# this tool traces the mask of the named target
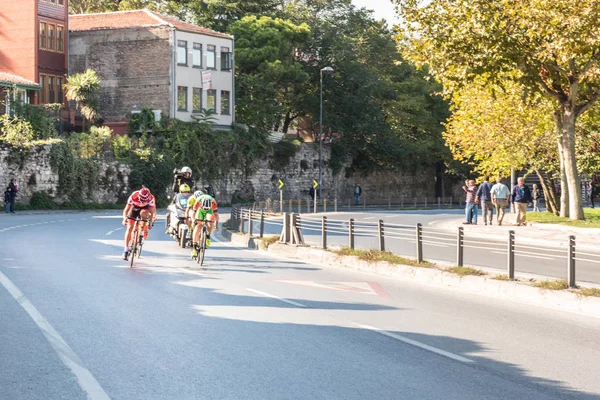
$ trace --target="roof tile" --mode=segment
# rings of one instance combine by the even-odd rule
[[[39,86],[36,82],[26,79],[20,76],[5,72],[0,72],[0,85],[5,84],[12,84],[34,86]]]

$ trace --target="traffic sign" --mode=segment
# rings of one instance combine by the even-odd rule
[[[319,183],[315,180],[313,178],[313,188],[316,189],[319,187]]]
[[[281,190],[285,185],[283,181],[280,178],[278,181],[279,185],[279,189]]]

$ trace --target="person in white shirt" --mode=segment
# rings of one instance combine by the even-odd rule
[[[505,210],[509,203],[510,190],[507,186],[503,184],[500,178],[497,177],[496,184],[492,186],[491,190],[491,194],[492,202],[496,209],[496,214],[498,225],[502,225],[502,222],[505,214]]]

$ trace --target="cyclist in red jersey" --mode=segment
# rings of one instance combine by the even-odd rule
[[[134,220],[139,217],[143,220],[155,222],[156,220],[156,204],[154,196],[151,193],[149,189],[142,187],[143,188],[131,194],[123,211],[123,225],[127,226],[125,234],[125,245],[123,257],[127,261],[129,254],[129,245],[135,221]],[[142,227],[146,232],[147,222],[142,222]]]

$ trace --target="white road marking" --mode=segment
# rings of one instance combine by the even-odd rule
[[[555,260],[555,258],[553,257],[538,256],[534,255],[529,255],[518,252],[515,252],[515,255],[521,257],[526,257],[539,259],[546,260]],[[506,252],[498,251],[491,251],[491,253],[506,255]]]
[[[354,323],[356,326],[373,331],[382,335],[398,340],[402,342],[434,353],[460,362],[467,363],[475,363],[475,361],[446,351],[423,343],[414,340],[403,336],[380,329],[376,327]]]
[[[77,379],[79,385],[88,395],[88,399],[93,400],[110,400],[110,398],[90,372],[84,367],[82,362],[79,358],[61,336],[14,284],[7,276],[0,272],[0,282],[13,297],[29,315],[39,328],[58,355],[61,360],[71,371]]]
[[[123,227],[119,228],[118,228],[110,231],[106,233],[106,236],[108,236],[115,232],[116,231],[118,231],[124,229]]]
[[[260,295],[278,300],[298,307],[304,308],[308,307],[300,303],[290,300],[285,299],[271,294],[252,289],[248,288],[246,290]]]
[[[363,218],[363,220],[369,220],[376,219],[379,217],[366,217],[368,218]]]

